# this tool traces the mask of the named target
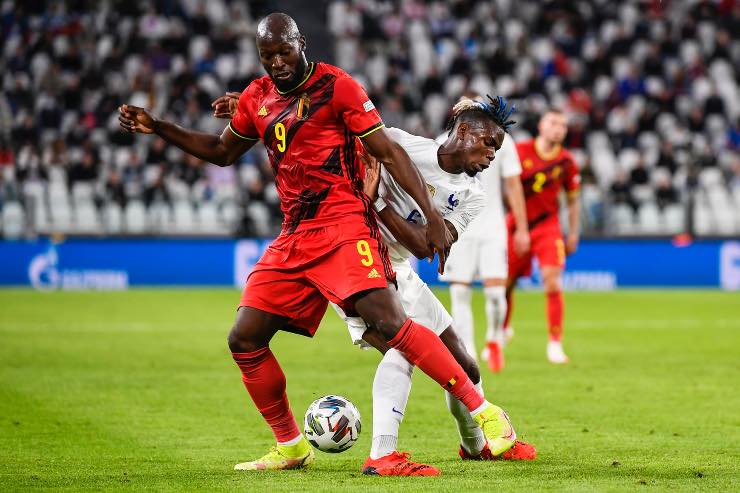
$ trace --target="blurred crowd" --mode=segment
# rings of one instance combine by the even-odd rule
[[[334,62],[363,82],[388,126],[397,126],[421,135],[436,136],[443,130],[452,103],[465,91],[502,95],[514,100],[519,108],[514,136],[518,140],[534,135],[538,115],[549,106],[565,109],[571,123],[567,143],[582,169],[585,231],[598,234],[674,234],[689,228],[699,234],[740,234],[740,39],[740,5],[734,1],[565,1],[368,1],[319,2],[326,11],[326,39],[334,42]],[[56,231],[78,233],[275,235],[282,218],[271,172],[263,149],[257,146],[231,168],[209,166],[150,136],[128,135],[119,130],[116,107],[124,102],[153,109],[154,113],[188,127],[220,134],[225,122],[212,117],[210,102],[227,90],[241,90],[262,72],[253,42],[256,19],[268,12],[266,3],[222,0],[78,1],[0,1],[0,63],[3,68],[0,103],[0,229],[9,237]],[[294,1],[299,28],[302,10],[312,6]]]

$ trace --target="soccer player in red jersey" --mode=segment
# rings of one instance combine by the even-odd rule
[[[153,117],[145,109],[123,104],[119,110],[120,125],[128,132],[154,133],[191,154],[221,166],[230,165],[261,138],[266,147],[274,172],[284,218],[281,234],[267,249],[247,280],[228,342],[249,394],[275,435],[278,445],[260,459],[235,465],[240,470],[289,469],[304,467],[314,461],[314,452],[300,431],[287,401],[285,376],[268,343],[279,329],[312,337],[330,301],[337,303],[348,313],[359,314],[394,347],[469,408],[470,413],[501,454],[514,445],[516,436],[505,412],[484,399],[436,334],[407,318],[395,291],[387,286],[394,277],[368,197],[363,193],[363,175],[356,149],[357,137],[374,157],[385,163],[392,176],[417,202],[428,220],[427,241],[443,267],[451,239],[441,214],[435,209],[422,179],[405,152],[387,136],[380,116],[363,89],[344,71],[325,63],[308,63],[305,54],[306,42],[292,18],[283,13],[274,13],[259,21],[256,40],[261,63],[268,75],[254,81],[242,92],[236,114],[220,136],[195,132]]]
[[[562,345],[564,303],[561,283],[562,271],[565,265],[565,257],[575,252],[578,246],[580,226],[580,212],[579,197],[580,177],[578,168],[571,154],[561,146],[568,130],[565,114],[556,110],[549,110],[539,120],[537,138],[516,144],[522,167],[521,179],[525,196],[525,202],[531,240],[531,249],[527,254],[518,256],[511,244],[512,233],[509,237],[509,279],[507,290],[508,310],[503,330],[511,332],[510,319],[512,311],[512,292],[517,279],[531,274],[532,255],[537,258],[541,271],[542,280],[547,302],[547,313],[549,337],[547,356],[552,363],[563,364],[569,362]],[[567,195],[568,219],[568,235],[564,242],[559,216],[559,194],[564,189]],[[508,229],[513,233],[514,221],[510,213],[507,218]]]

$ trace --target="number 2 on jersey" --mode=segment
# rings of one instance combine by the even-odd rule
[[[279,152],[284,152],[286,149],[286,130],[284,124],[279,122],[275,126],[275,137],[279,140],[277,147]]]
[[[366,240],[359,240],[356,245],[358,253],[363,257],[360,261],[364,266],[368,267],[373,265],[373,259],[371,250],[369,245]]]
[[[541,172],[537,172],[534,176],[534,182],[532,186],[532,190],[537,193],[541,193],[544,185],[547,179],[546,173]]]

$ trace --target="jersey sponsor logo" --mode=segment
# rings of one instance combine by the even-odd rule
[[[298,100],[297,108],[296,109],[296,113],[297,119],[302,121],[306,119],[308,115],[308,111],[310,106],[311,100],[307,93],[303,93]]]
[[[411,223],[418,224],[420,219],[423,218],[421,214],[418,210],[414,209],[415,210],[412,210],[410,214],[407,216],[406,221]]]
[[[380,275],[374,267],[368,274],[367,277],[369,279],[376,279],[381,277]]]
[[[436,193],[436,188],[432,185],[428,183],[426,183],[427,188],[431,196],[434,197]]]
[[[370,99],[363,104],[363,109],[366,111],[364,112],[369,112],[376,108]]]
[[[456,198],[454,193],[453,193],[451,194],[450,194],[447,201],[449,203],[445,207],[448,211],[452,212],[459,204],[459,199]]]
[[[263,105],[259,110],[257,114],[259,115],[257,116],[263,117],[267,115],[268,113],[267,107]]]

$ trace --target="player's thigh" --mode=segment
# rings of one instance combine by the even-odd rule
[[[476,238],[470,238],[463,235],[452,247],[446,262],[444,274],[439,275],[439,280],[450,283],[461,283],[468,284],[472,283],[478,270],[478,265],[479,259],[482,253],[479,248],[479,240]]]
[[[408,264],[404,266],[394,265],[397,275],[397,279],[401,303],[408,317],[414,321],[429,328],[438,335],[452,325],[453,321],[451,317],[439,300],[413,269]]]
[[[480,256],[479,267],[480,276],[484,281],[494,279],[501,279],[505,281],[507,279],[509,270],[509,261],[507,240],[503,238],[491,238],[482,241],[481,248],[482,255]]]
[[[561,275],[565,265],[565,245],[560,231],[556,230],[549,230],[537,235],[536,241],[532,243],[532,250],[536,256],[541,270],[543,286],[546,292],[557,291],[561,289]]]
[[[264,263],[259,263],[248,279],[240,300],[240,307],[247,307],[278,316],[283,318],[270,319],[270,323],[278,324],[275,330],[285,330],[308,336],[314,335],[327,308],[327,301],[319,289],[304,278],[303,273],[300,269],[279,270],[274,266]],[[259,329],[247,331],[240,327],[252,327],[247,322],[236,325],[238,334],[252,334]]]

